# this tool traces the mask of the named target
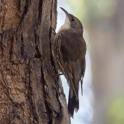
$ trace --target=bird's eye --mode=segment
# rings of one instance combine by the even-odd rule
[[[72,18],[71,21],[74,21],[74,18]]]

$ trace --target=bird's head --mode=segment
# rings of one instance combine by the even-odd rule
[[[65,12],[66,16],[65,22],[62,27],[64,29],[71,29],[76,32],[79,33],[83,33],[83,27],[79,19],[73,15],[67,12],[64,8],[60,7],[64,12]]]

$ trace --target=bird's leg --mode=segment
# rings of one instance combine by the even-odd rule
[[[57,78],[59,78],[59,76],[64,75],[62,72],[58,72],[56,75]]]
[[[59,75],[58,76],[64,75],[62,72],[57,74]]]

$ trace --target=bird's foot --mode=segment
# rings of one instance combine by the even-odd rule
[[[51,31],[55,36],[56,33],[54,28],[52,27],[51,26]]]

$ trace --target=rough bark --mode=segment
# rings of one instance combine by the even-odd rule
[[[57,1],[55,0],[0,0],[0,95],[0,124],[68,124],[70,120],[68,115],[65,98],[63,92],[54,64],[51,53],[51,48],[52,40],[54,36],[51,30],[56,28],[56,7]]]

